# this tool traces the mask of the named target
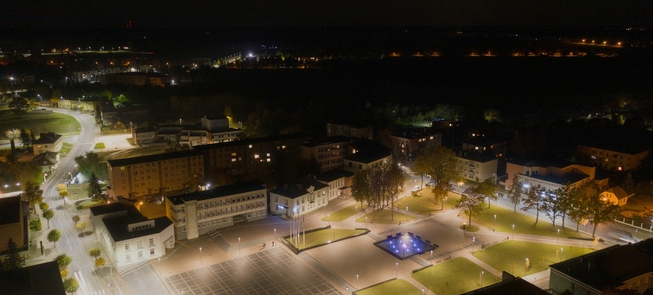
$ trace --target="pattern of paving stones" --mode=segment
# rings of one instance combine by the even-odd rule
[[[298,295],[303,294],[316,294],[320,295],[335,294],[340,294],[336,288],[280,248],[272,248],[264,251],[217,264],[170,276],[166,280],[178,294],[203,295],[278,294]]]

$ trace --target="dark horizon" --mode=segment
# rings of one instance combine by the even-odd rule
[[[615,2],[606,0],[584,1],[552,1],[544,2],[532,0],[493,2],[482,0],[428,2],[411,0],[400,3],[388,0],[355,2],[342,0],[334,0],[327,3],[315,3],[295,0],[273,1],[240,0],[236,1],[222,1],[192,0],[181,3],[169,0],[154,1],[132,1],[124,0],[89,2],[55,0],[49,1],[12,1],[5,3],[0,15],[0,26],[4,29],[37,28],[78,28],[163,27],[276,27],[297,26],[318,27],[323,26],[398,27],[425,26],[429,27],[448,26],[621,26],[648,27],[653,25],[653,2],[640,0]]]

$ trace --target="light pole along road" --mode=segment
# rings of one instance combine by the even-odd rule
[[[99,243],[93,243],[95,236],[78,238],[78,232],[72,220],[73,215],[88,214],[88,209],[77,211],[73,202],[68,200],[63,210],[56,210],[55,214],[50,223],[52,229],[57,229],[62,232],[62,236],[56,245],[54,257],[59,254],[69,255],[73,260],[68,267],[70,277],[74,277],[78,279],[80,287],[77,291],[81,294],[100,294],[95,291],[106,289],[107,283],[102,277],[91,274],[95,270],[94,259],[87,253],[91,246],[84,246],[84,239],[91,239],[92,246],[104,250]],[[63,183],[69,172],[72,172],[75,167],[75,158],[79,156],[84,155],[94,147],[95,136],[98,132],[94,118],[91,114],[53,108],[47,109],[59,113],[70,115],[80,123],[79,135],[74,135],[64,140],[72,143],[73,147],[66,157],[61,159],[57,171],[49,175],[46,182],[41,185],[45,202],[49,203],[51,207],[55,208],[60,205],[64,205],[64,201],[59,198],[58,192],[55,188],[57,184]],[[111,266],[111,261],[107,260],[106,264]],[[49,242],[45,238],[44,245]],[[46,235],[49,230],[45,230]]]

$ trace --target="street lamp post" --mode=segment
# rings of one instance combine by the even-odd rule
[[[516,225],[512,224],[512,237],[514,240],[514,230],[515,226]]]
[[[367,230],[367,221],[368,217],[366,215],[365,220],[365,224]]]
[[[431,257],[431,261],[433,258],[433,250],[430,250]]]
[[[559,244],[559,237],[560,229],[557,229],[557,235],[556,242],[558,246]]]
[[[473,237],[472,246],[472,254],[474,252],[475,242],[475,237]]]
[[[359,287],[358,281],[359,277],[359,274],[356,274],[356,289],[360,288]]]
[[[407,223],[408,213],[408,206],[406,206],[406,221]]]
[[[396,262],[396,270],[395,279],[397,279],[398,275],[398,262]]]
[[[202,247],[199,247],[201,262],[201,264],[203,264],[202,249]]]
[[[480,276],[480,285],[482,288],[483,284],[483,279],[484,271],[481,271]]]
[[[496,229],[496,219],[497,215],[495,213],[494,216],[493,231],[497,230]]]
[[[239,255],[240,253],[241,246],[240,243],[241,239],[242,238],[238,237],[239,249]]]

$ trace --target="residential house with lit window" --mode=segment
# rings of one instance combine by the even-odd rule
[[[111,198],[123,197],[131,199],[162,194],[169,194],[182,193],[201,184],[204,180],[205,174],[203,154],[199,151],[191,150],[128,158],[108,160],[107,167],[110,185],[109,194]]]
[[[259,220],[267,217],[267,190],[261,181],[250,181],[185,194],[166,197],[165,201],[166,209],[166,215],[174,222],[177,239],[182,240],[193,239],[217,229],[228,227],[238,223]]]
[[[596,167],[583,165],[560,160],[542,161],[531,161],[509,160],[506,167],[506,171],[508,176],[505,182],[505,189],[508,190],[512,187],[515,174],[526,190],[532,187],[539,185],[548,190],[554,190],[564,185],[573,186],[579,186],[595,179],[596,171]]]
[[[637,145],[630,142],[620,142],[610,141],[602,143],[599,145],[577,145],[577,153],[580,158],[589,160],[591,163],[595,164],[608,171],[628,171],[636,169],[643,160],[649,156],[649,149],[638,147]]]
[[[347,155],[348,145],[351,141],[350,138],[343,136],[332,136],[334,137],[329,137],[319,140],[313,140],[302,143],[300,147],[302,158],[307,159],[315,158],[320,166],[320,171],[324,172],[335,169],[342,169],[344,165],[343,158]]]
[[[418,153],[428,148],[441,145],[442,139],[442,134],[428,129],[411,129],[402,131],[395,132],[389,135],[392,146],[393,154],[399,158],[403,158],[414,159]]]
[[[329,201],[333,200],[337,198],[343,198],[348,197],[352,195],[351,187],[353,182],[354,173],[340,169],[330,170],[326,172],[316,175],[315,180],[320,182],[329,186],[329,192],[328,199]]]
[[[458,166],[464,179],[476,182],[482,182],[490,178],[496,179],[498,160],[493,154],[480,153],[469,151],[458,151],[456,154],[456,159],[458,163]]]
[[[278,215],[283,215],[291,219],[300,217],[326,206],[328,204],[329,186],[314,179],[308,177],[291,181],[280,186],[270,192],[270,213]]]
[[[44,153],[49,152],[59,153],[63,145],[63,139],[62,135],[51,132],[45,133],[40,133],[40,137],[33,141],[32,145],[34,154],[37,155]]]
[[[141,214],[133,205],[124,203],[113,203],[106,205],[91,207],[91,221],[98,239],[105,248],[105,253],[111,262],[116,264],[117,270],[122,271],[132,266],[144,263],[151,259],[162,257],[168,249],[174,248],[175,244],[174,226],[171,220],[166,216],[153,219],[149,219]]]
[[[638,294],[650,294],[653,283],[653,238],[636,243],[623,245],[615,245],[557,263],[550,265],[549,291],[553,294],[563,294],[567,292],[571,294],[594,295],[607,294],[611,290],[632,290]]]
[[[628,194],[621,186],[616,186],[601,192],[600,197],[603,201],[607,201],[619,206],[623,206],[627,204],[629,198],[635,194]]]
[[[40,166],[43,173],[49,173],[54,171],[58,168],[58,164],[60,159],[60,154],[55,152],[46,152],[38,155],[34,157],[31,161],[35,163]]]

